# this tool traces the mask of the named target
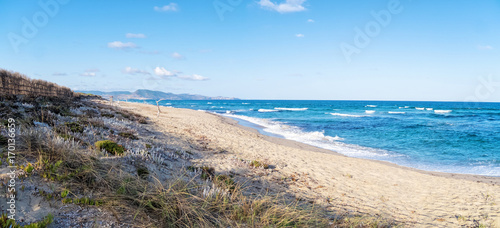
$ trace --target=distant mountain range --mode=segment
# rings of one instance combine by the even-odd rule
[[[140,99],[147,100],[145,99],[160,100],[219,100],[240,100],[237,98],[219,97],[210,97],[201,95],[183,94],[179,94],[167,93],[159,91],[154,91],[141,89],[134,92],[124,91],[103,92],[101,91],[75,91],[78,92],[91,94],[98,95],[104,97],[108,97],[113,96],[114,99],[122,100],[133,99]]]

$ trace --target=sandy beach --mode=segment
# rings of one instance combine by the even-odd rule
[[[333,212],[380,216],[397,221],[411,227],[432,227],[485,226],[500,227],[500,178],[480,176],[440,173],[417,170],[383,162],[348,157],[326,150],[288,140],[261,135],[256,130],[241,126],[235,120],[206,112],[184,109],[161,107],[162,112],[158,119],[156,106],[136,103],[119,102],[119,106],[150,118],[158,130],[172,137],[166,143],[175,147],[199,152],[201,156],[195,159],[195,163],[213,166],[218,170],[246,178],[253,191],[265,191],[273,193],[282,193],[288,197],[304,200],[324,206]],[[242,163],[249,160],[264,161],[270,165],[270,169],[252,169]]]

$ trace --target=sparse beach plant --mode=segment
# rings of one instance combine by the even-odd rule
[[[76,132],[81,133],[84,131],[83,125],[82,127],[79,123],[75,122],[67,122],[66,124],[65,122],[65,126],[72,132]]]
[[[264,169],[268,169],[269,167],[269,165],[261,161],[257,160],[254,160],[250,162],[250,166],[255,167],[253,168],[257,168],[262,167]]]
[[[121,155],[123,154],[125,150],[124,150],[123,146],[120,145],[110,140],[102,140],[104,141],[99,141],[95,143],[96,148],[99,150],[104,150],[109,153],[116,155]]]
[[[120,132],[118,135],[124,138],[127,138],[133,140],[138,140],[139,138],[135,135],[133,133],[127,132]]]

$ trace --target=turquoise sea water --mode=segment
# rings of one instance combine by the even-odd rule
[[[239,120],[241,124],[256,128],[263,134],[290,139],[341,153],[348,156],[387,161],[404,166],[433,171],[500,176],[500,103],[423,102],[385,101],[285,101],[255,100],[239,100],[235,101],[161,101],[160,105],[213,112]],[[134,101],[154,104],[156,101]]]

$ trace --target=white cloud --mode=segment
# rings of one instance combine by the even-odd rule
[[[120,41],[116,41],[108,43],[108,47],[110,48],[119,49],[126,49],[137,48],[137,45],[131,42],[124,43]]]
[[[154,10],[159,12],[174,11],[178,11],[178,5],[175,3],[171,3],[162,7],[155,6],[154,9]]]
[[[69,75],[66,73],[56,72],[51,75],[55,76],[65,76]]]
[[[194,75],[186,75],[178,76],[178,78],[186,80],[197,81],[204,81],[209,80],[209,78],[196,74],[192,74]]]
[[[167,77],[171,77],[176,76],[175,73],[172,72],[167,70],[163,67],[157,67],[154,69],[154,73],[158,76]]]
[[[488,45],[479,45],[478,48],[480,50],[490,50],[494,49],[492,46]]]
[[[88,69],[84,71],[84,72],[79,75],[84,76],[86,76],[91,77],[96,76],[96,72],[100,72],[101,71],[97,68],[90,68],[92,69]]]
[[[172,58],[179,60],[182,60],[186,58],[182,55],[176,52],[171,54]]]
[[[302,34],[296,34],[295,36],[299,38],[302,38],[306,35]]]
[[[258,3],[260,6],[267,9],[276,11],[280,13],[287,13],[305,11],[306,9],[303,5],[303,3],[307,0],[287,0],[283,3],[276,3],[272,2],[269,0],[260,0]]]
[[[96,76],[96,73],[94,72],[85,72],[79,75],[83,76],[87,76],[91,77]]]
[[[126,36],[126,38],[146,38],[146,35],[140,33],[136,34],[132,33],[127,33]]]
[[[126,67],[122,72],[125,74],[135,75],[137,74],[150,75],[150,73],[146,71],[141,70],[130,67]]]
[[[316,22],[312,19],[308,19],[307,22],[312,23]]]

